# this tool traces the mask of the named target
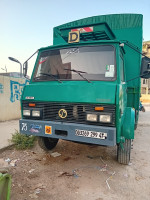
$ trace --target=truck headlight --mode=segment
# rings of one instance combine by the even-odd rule
[[[87,121],[91,121],[96,122],[97,120],[97,115],[95,114],[87,114]]]
[[[99,119],[100,122],[109,123],[111,122],[111,115],[101,115],[100,114]]]
[[[32,113],[32,117],[40,117],[40,111],[33,110]]]
[[[30,116],[31,114],[30,115],[30,110],[23,110],[23,116]]]

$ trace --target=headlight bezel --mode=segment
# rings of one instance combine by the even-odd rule
[[[23,108],[22,114],[24,118],[35,119],[41,119],[43,115],[42,109],[36,108],[29,108],[31,109],[27,108]],[[30,115],[24,115],[24,110],[26,110],[30,111]],[[41,114],[38,116],[36,116],[32,114],[34,112],[38,112]]]
[[[97,122],[98,121],[98,117],[97,113],[87,113],[86,116],[86,121],[91,122]],[[92,117],[93,116],[94,117],[95,116],[96,117],[95,120],[91,120],[87,118],[91,116]]]
[[[41,111],[36,109],[34,109],[33,111],[32,109],[32,113],[31,116],[37,118],[39,118],[41,115]],[[39,115],[35,115],[35,113],[39,113]],[[33,115],[33,113],[34,113],[34,114]]]
[[[86,121],[88,122],[99,123],[104,124],[102,123],[111,124],[112,122],[112,113],[97,112],[93,112],[91,113],[86,113]],[[110,118],[110,120],[108,121],[102,121],[100,120],[101,116],[109,116]],[[95,120],[90,120],[88,119],[88,115],[93,115],[97,116],[97,119]]]
[[[99,119],[98,119],[100,123],[104,123],[108,124],[112,123],[112,113],[102,113],[100,114],[99,115]],[[101,118],[102,116],[106,116],[110,117],[110,120],[108,121],[102,121]]]
[[[31,117],[31,110],[29,109],[23,109],[23,115],[25,117]],[[24,112],[26,112],[29,111],[29,114],[27,116]]]

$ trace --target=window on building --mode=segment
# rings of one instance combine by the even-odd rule
[[[142,87],[141,90],[141,94],[146,94],[146,88]]]

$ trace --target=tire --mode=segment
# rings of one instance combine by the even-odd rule
[[[145,112],[145,109],[142,105],[142,110],[141,108],[142,112]]]
[[[117,150],[117,159],[120,164],[123,164],[128,165],[130,161],[131,149],[131,139],[127,139],[126,138],[125,143],[122,144],[122,148],[120,144],[118,145]]]
[[[59,139],[52,138],[46,137],[38,137],[38,143],[41,148],[46,151],[52,150],[54,147],[55,149],[55,147],[57,144]]]
[[[135,131],[137,128],[137,123],[135,123],[134,128]]]

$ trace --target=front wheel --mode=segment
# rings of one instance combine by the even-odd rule
[[[119,144],[117,148],[117,158],[118,162],[122,164],[127,164],[125,165],[129,164],[130,160],[131,150],[131,139],[127,139],[126,138],[125,143]]]
[[[38,143],[41,148],[46,151],[52,150],[54,147],[55,149],[55,147],[57,144],[59,139],[46,137],[38,137]]]

